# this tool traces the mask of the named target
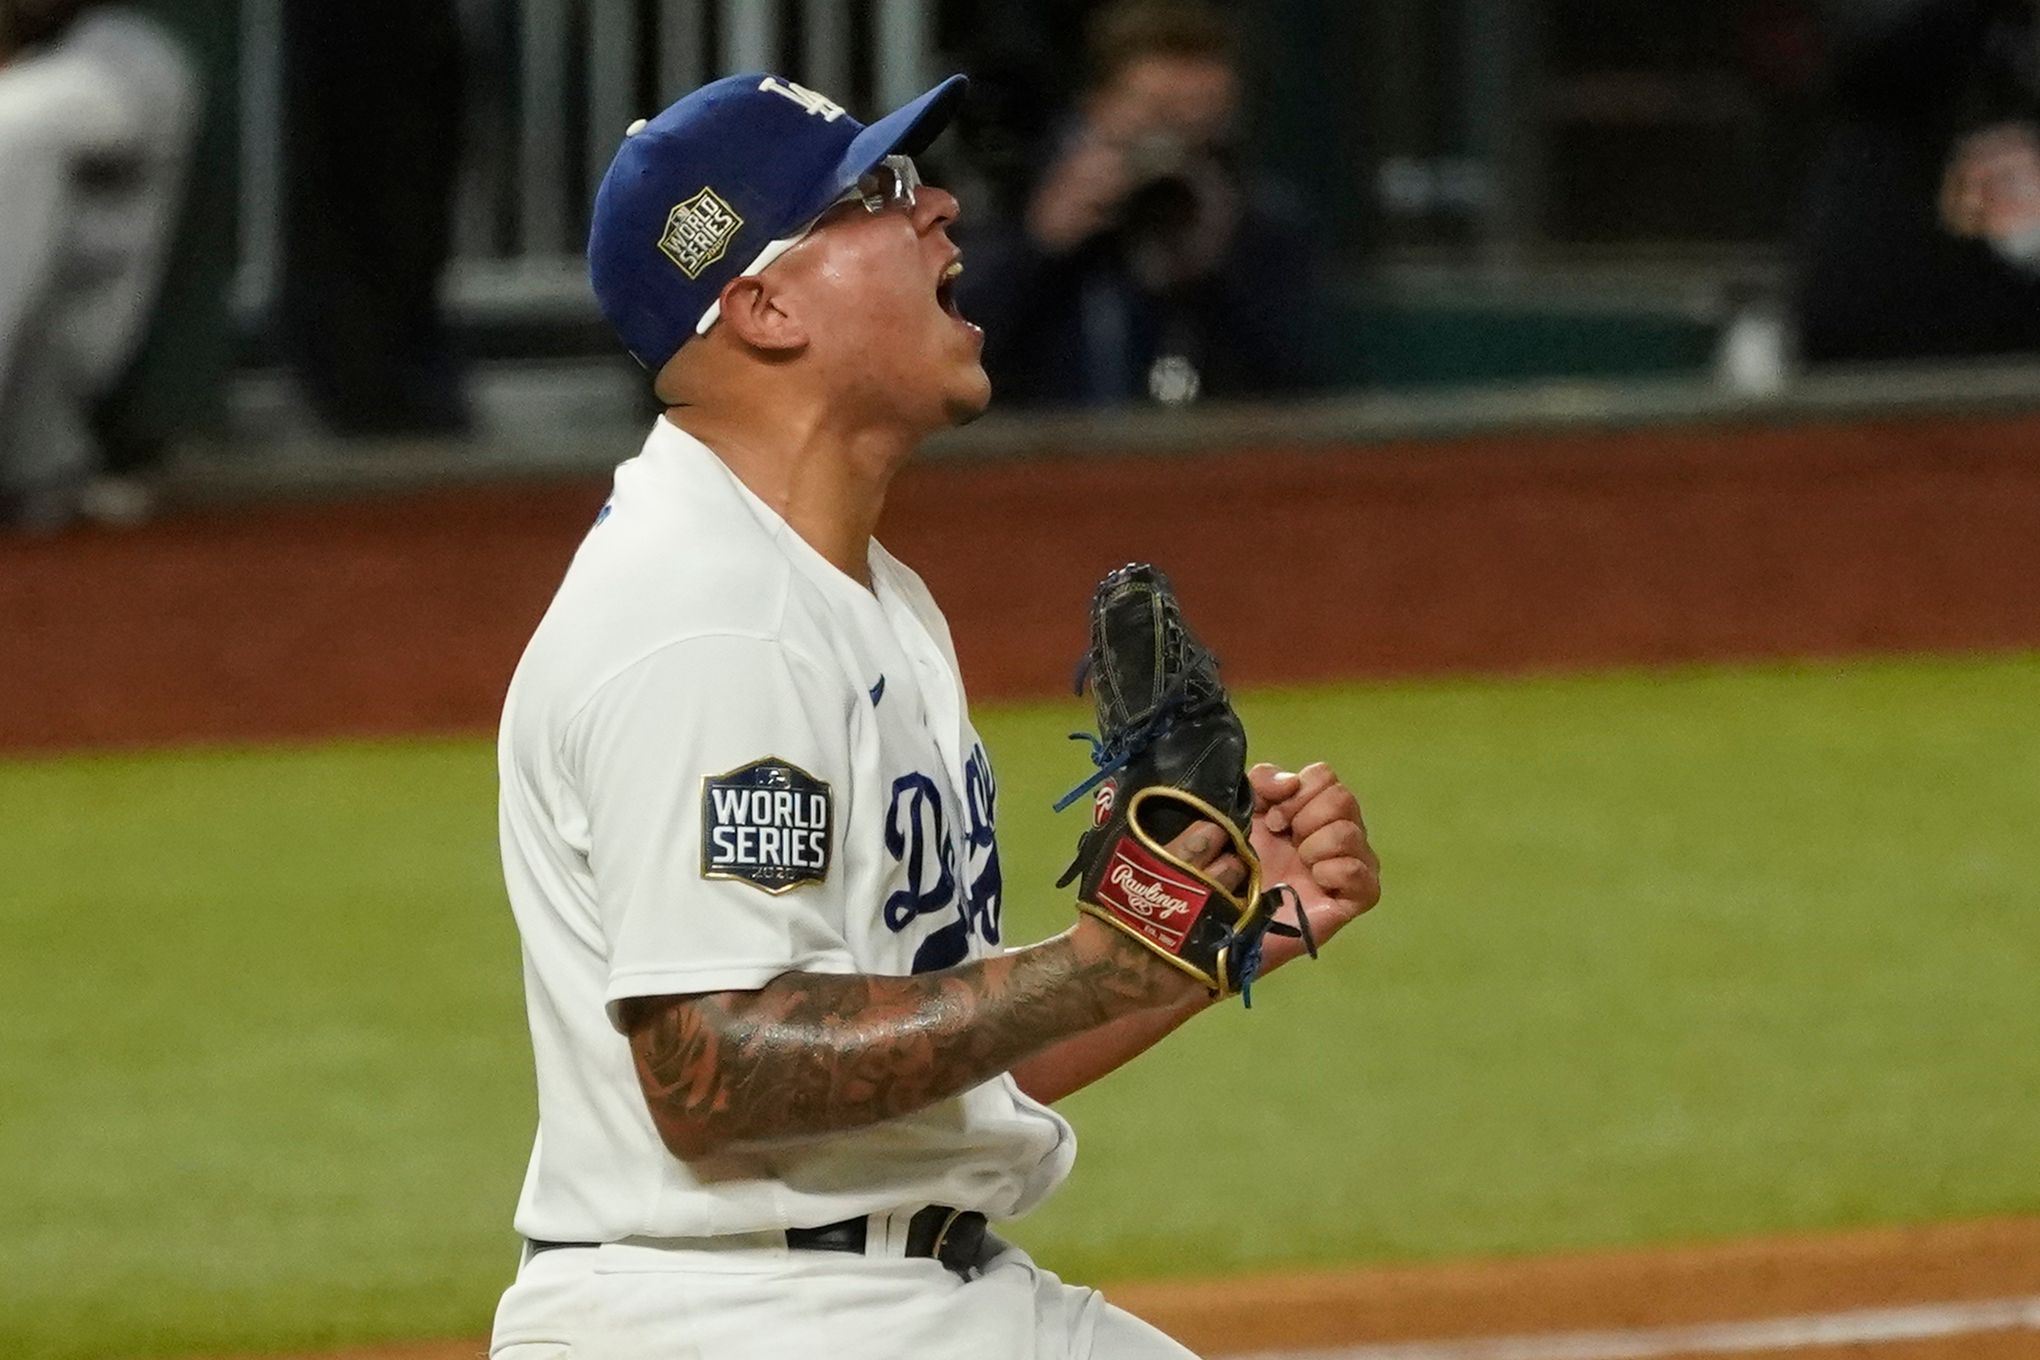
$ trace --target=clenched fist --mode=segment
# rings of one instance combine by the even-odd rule
[[[1369,842],[1359,802],[1329,766],[1320,761],[1290,774],[1271,764],[1257,764],[1247,772],[1256,799],[1249,840],[1263,861],[1265,885],[1287,884],[1296,895],[1276,919],[1292,923],[1298,906],[1307,915],[1312,935],[1320,945],[1378,902],[1381,894],[1380,863]],[[1302,942],[1271,935],[1265,943],[1263,972],[1301,954]]]

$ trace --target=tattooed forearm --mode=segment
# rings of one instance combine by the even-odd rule
[[[660,1135],[677,1155],[694,1158],[739,1145],[861,1127],[920,1109],[988,1080],[1051,1043],[1147,1008],[1179,1003],[1195,985],[1113,930],[1081,928],[1036,947],[934,973],[907,977],[789,973],[755,992],[634,1000],[624,1014],[641,1085]]]

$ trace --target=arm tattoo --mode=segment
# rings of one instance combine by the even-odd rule
[[[1048,1044],[1137,1011],[1180,1000],[1187,982],[1112,931],[1103,949],[1082,950],[1070,934],[1029,949],[928,974],[904,977],[788,972],[758,991],[634,999],[623,1012],[641,1085],[657,1127],[675,1152],[698,1156],[726,1147],[857,1128],[916,1111],[991,1079]]]

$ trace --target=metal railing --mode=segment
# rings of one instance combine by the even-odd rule
[[[933,0],[462,0],[463,16],[476,57],[455,223],[456,261],[445,286],[454,318],[580,316],[588,311],[582,261],[588,206],[628,123],[718,75],[749,69],[773,69],[861,109],[892,108],[925,88],[933,69]],[[282,0],[243,0],[242,16],[240,308],[245,316],[265,313],[274,291],[285,155],[281,113]]]

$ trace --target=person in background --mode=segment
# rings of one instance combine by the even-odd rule
[[[1294,192],[1245,168],[1239,152],[1240,72],[1237,38],[1223,14],[1194,0],[1129,0],[1100,11],[1092,27],[1090,77],[1077,109],[1014,222],[999,223],[965,237],[969,262],[956,287],[959,305],[986,333],[984,361],[1002,404],[1106,405],[1149,400],[1178,405],[1201,397],[1253,397],[1315,386],[1320,367],[1314,327],[1315,245]]]
[[[286,168],[280,325],[284,351],[314,410],[334,432],[345,436],[458,435],[471,425],[464,370],[438,298],[442,276],[452,253],[452,228],[464,106],[463,36],[455,0],[284,0]]]
[[[1796,309],[1802,354],[1810,363],[1980,356],[2040,351],[2040,4],[2033,0],[1859,0],[1832,10],[1830,83],[1837,117],[1813,181],[1800,248]]]
[[[27,529],[59,528],[84,508],[103,457],[94,428],[95,409],[134,354],[154,305],[202,100],[198,81],[187,55],[157,23],[121,5],[65,0],[0,0],[0,522]]]

